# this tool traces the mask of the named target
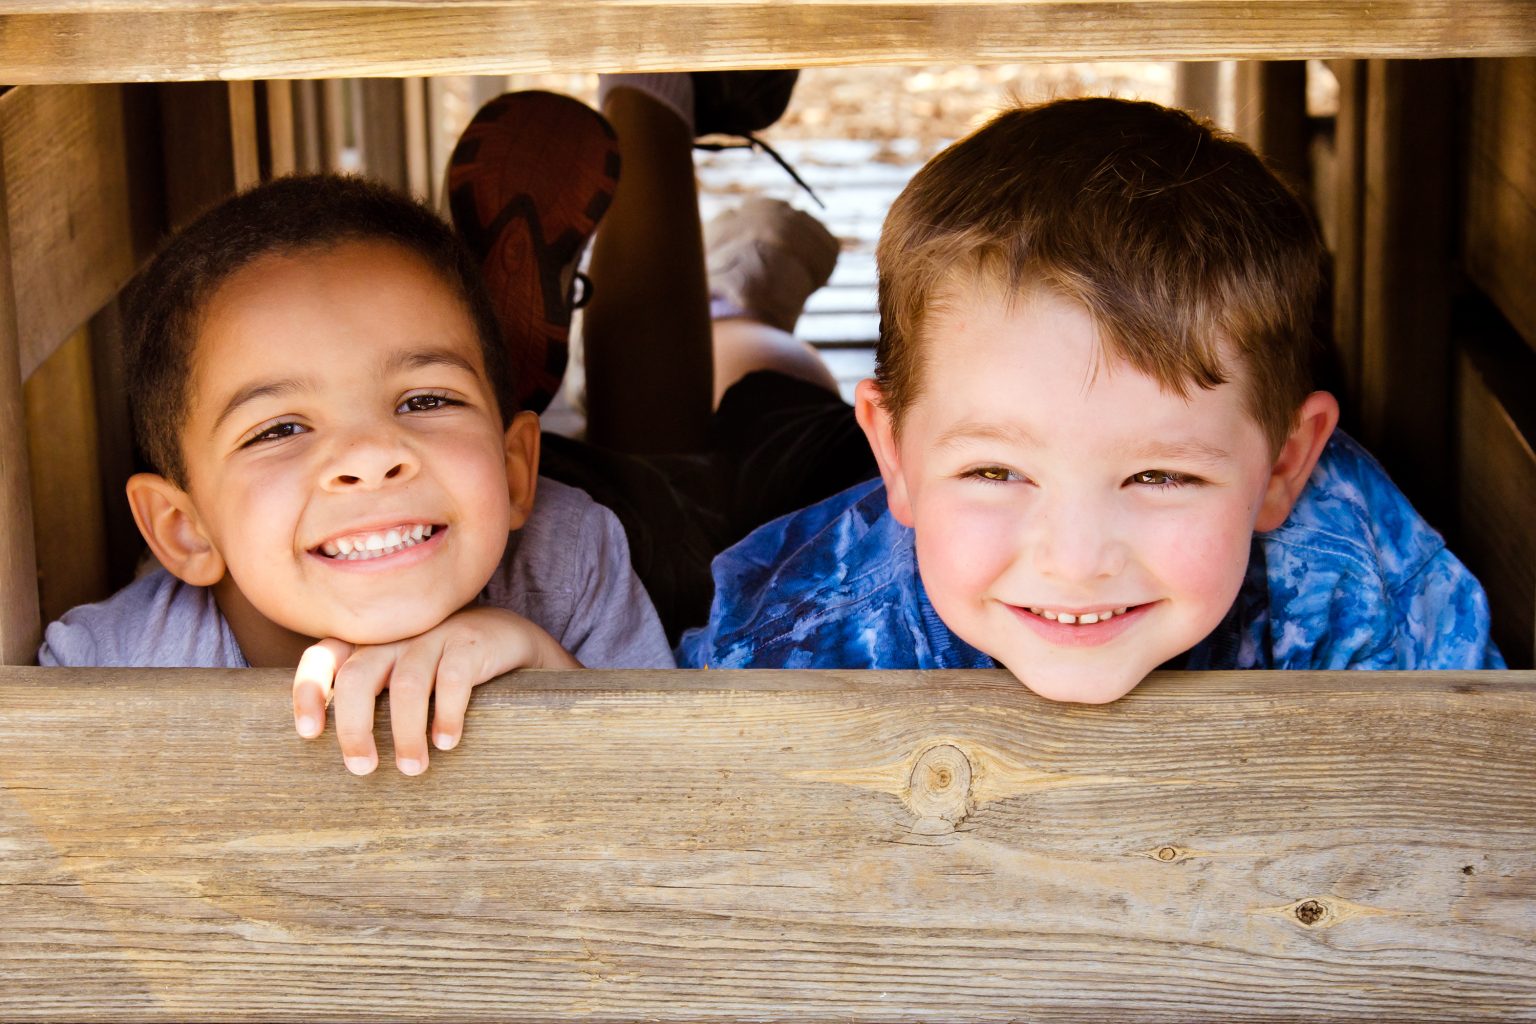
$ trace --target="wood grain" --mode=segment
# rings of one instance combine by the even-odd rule
[[[1306,65],[1304,61],[1244,61],[1236,65],[1235,93],[1236,105],[1235,133],[1265,158],[1266,162],[1304,196],[1312,196],[1308,152],[1311,130],[1306,111]]]
[[[1453,509],[1445,481],[1451,478],[1453,359],[1451,344],[1451,300],[1458,272],[1458,122],[1457,66],[1451,61],[1370,61],[1367,71],[1364,189],[1362,219],[1360,319],[1360,438],[1430,523],[1445,530]]]
[[[260,183],[260,150],[254,84],[247,82],[165,83],[157,87],[163,126],[160,140],[165,173],[166,218],[172,230],[179,230],[208,209],[239,190]]]
[[[345,775],[331,737],[307,744],[292,733],[286,675],[272,671],[0,670],[0,1019],[1068,1020],[1530,1020],[1536,1013],[1536,673],[1161,674],[1110,707],[1043,703],[1002,673],[529,673],[478,689],[463,744],[421,777]]]
[[[107,302],[132,275],[147,241],[136,222],[130,198],[143,181],[127,141],[135,121],[127,116],[122,87],[55,86],[14,89],[0,97],[0,147],[5,163],[14,276],[18,295],[26,297],[16,311],[21,343],[21,369],[24,379]],[[136,140],[135,150],[147,148]]]
[[[1536,0],[1146,0],[1107,4],[1093,0],[804,0],[760,4],[717,0],[643,0],[438,2],[434,0],[188,0],[10,0],[0,18],[0,63],[11,83],[423,75],[600,70],[663,70],[873,63],[987,63],[1042,59],[1180,59],[1426,56],[1507,56],[1536,54]]]
[[[1493,344],[1472,345],[1459,358],[1458,444],[1460,539],[1456,549],[1485,586],[1493,613],[1494,638],[1511,664],[1526,667],[1536,664],[1536,532],[1531,523],[1536,504],[1536,397],[1530,389],[1536,378],[1536,357],[1512,342],[1502,348]]]
[[[32,664],[41,636],[31,502],[28,452],[22,396],[21,347],[17,328],[18,305],[14,286],[4,160],[0,158],[0,515],[7,528],[0,531],[0,664]]]
[[[42,621],[50,622],[77,605],[100,600],[110,595],[101,481],[98,471],[99,435],[92,363],[92,344],[88,329],[77,331],[45,361],[25,384],[24,391],[30,459],[39,598]]]
[[[1536,225],[1536,119],[1536,58],[1513,61],[1489,61],[1475,63],[1471,107],[1467,194],[1466,260],[1469,272],[1531,346],[1536,351]]]

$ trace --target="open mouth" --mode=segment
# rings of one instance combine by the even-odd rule
[[[424,542],[445,529],[441,524],[419,523],[407,523],[381,530],[355,533],[333,538],[312,549],[315,553],[334,560],[361,561],[385,557],[401,552]]]
[[[1090,626],[1110,621],[1119,616],[1123,616],[1142,607],[1142,605],[1129,605],[1092,610],[1071,612],[1047,608],[1030,606],[1022,609],[1028,613],[1044,620],[1070,626]]]

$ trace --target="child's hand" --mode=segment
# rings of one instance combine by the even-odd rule
[[[580,668],[580,664],[541,628],[510,611],[485,607],[462,610],[423,634],[390,644],[359,646],[329,638],[305,650],[294,678],[293,703],[297,731],[305,738],[315,738],[323,732],[327,705],[333,703],[338,740],[348,771],[365,776],[377,767],[377,751],[373,738],[374,707],[377,696],[387,688],[391,693],[390,712],[397,767],[406,775],[418,775],[428,767],[427,720],[429,698],[436,694],[432,730],[433,743],[442,751],[457,745],[473,688],[484,681],[519,667]]]

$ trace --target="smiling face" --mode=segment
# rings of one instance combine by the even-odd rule
[[[386,241],[357,241],[287,256],[266,256],[229,277],[204,309],[193,361],[193,400],[182,434],[189,505],[181,534],[206,547],[179,576],[214,585],[218,600],[253,664],[253,649],[291,648],[314,638],[335,637],[356,643],[380,643],[420,634],[473,600],[488,580],[531,503],[537,436],[537,418],[519,415],[505,435],[473,322],[457,292],[413,253]],[[136,508],[142,526],[155,517]]]
[[[893,515],[914,529],[921,579],[938,614],[957,635],[999,661],[1035,692],[1052,699],[1098,703],[1122,697],[1158,665],[1199,642],[1218,625],[1239,592],[1257,519],[1283,518],[1271,482],[1274,460],[1261,429],[1242,408],[1240,371],[1226,384],[1181,398],[1124,364],[1105,362],[1093,321],[1082,307],[1043,292],[1008,303],[983,289],[937,307],[923,338],[922,390],[905,412],[897,437],[870,381],[861,385],[859,413],[879,457]]]

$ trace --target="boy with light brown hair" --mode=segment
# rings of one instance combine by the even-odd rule
[[[1155,668],[1498,668],[1483,590],[1360,447],[1337,430],[1339,404],[1313,377],[1324,350],[1312,328],[1323,281],[1324,250],[1307,210],[1248,148],[1179,112],[1147,103],[1085,98],[1007,112],[935,158],[914,178],[890,211],[878,250],[882,327],[875,378],[859,384],[855,409],[883,477],[764,526],[715,560],[711,622],[683,638],[679,663],[717,667],[946,668],[1004,666],[1041,696],[1102,703],[1125,695]]]

